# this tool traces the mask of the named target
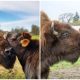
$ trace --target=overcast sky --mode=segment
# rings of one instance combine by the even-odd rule
[[[39,26],[39,2],[37,1],[0,1],[0,27],[1,29],[10,31],[13,27],[14,28],[19,27],[17,28],[22,27],[28,29],[30,32],[32,24],[35,24]]]
[[[41,5],[40,10],[41,10],[45,11],[49,16],[51,19],[58,19],[58,16],[61,14],[66,13],[70,12],[68,13],[73,13],[73,14],[77,11],[80,15],[80,0],[55,0],[51,1],[47,0],[46,2],[45,0],[40,2],[40,7]]]

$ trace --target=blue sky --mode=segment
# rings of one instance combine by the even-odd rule
[[[75,14],[76,10],[79,14],[80,16],[80,0],[58,0],[48,1],[50,0],[44,1],[46,0],[43,1],[41,0],[40,5],[40,10],[42,10],[48,14],[48,16],[52,19],[56,19],[54,20],[58,19],[58,17],[60,14],[67,13],[67,12]]]
[[[30,32],[31,30],[31,28],[32,24],[35,24],[39,26],[39,2],[37,1],[0,1],[0,29],[9,31],[13,28],[17,28],[22,27],[28,29]]]

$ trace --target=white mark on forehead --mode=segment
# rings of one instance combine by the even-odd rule
[[[72,28],[80,32],[80,26],[72,26]]]

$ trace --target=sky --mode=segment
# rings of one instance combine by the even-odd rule
[[[13,29],[11,28],[15,29],[13,28],[19,28],[23,27],[25,30],[25,28],[29,30],[30,32],[31,30],[32,23],[33,24],[40,26],[39,25],[39,1],[0,1],[0,29],[7,31],[9,31]]]
[[[32,23],[33,24],[35,24],[39,26],[39,9],[42,10],[47,13],[50,18],[50,19],[55,20],[53,19],[57,20],[59,16],[60,15],[67,12],[75,14],[76,10],[80,15],[80,0],[51,0],[53,1],[49,0],[41,0],[37,1],[39,0],[31,1],[33,0],[28,1],[30,0],[26,1],[18,1],[14,0],[16,1],[0,1],[0,29],[6,30],[9,31],[13,28],[18,28],[22,27],[28,29],[30,32],[31,30]],[[39,4],[40,1],[40,6]]]
[[[43,1],[41,0],[40,5],[40,10],[41,10],[47,13],[50,18],[50,19],[54,19],[57,20],[59,16],[60,15],[64,13],[71,13],[75,14],[76,10],[80,15],[80,0],[56,0],[50,1],[52,0],[48,1],[50,0],[44,1],[46,0]]]

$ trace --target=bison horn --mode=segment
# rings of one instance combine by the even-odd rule
[[[58,35],[58,33],[59,32],[55,31],[54,26],[54,22],[52,22],[51,27],[52,29],[53,27],[53,33],[54,35]]]
[[[4,32],[3,38],[6,39],[8,34],[8,32],[6,32],[5,34]]]

